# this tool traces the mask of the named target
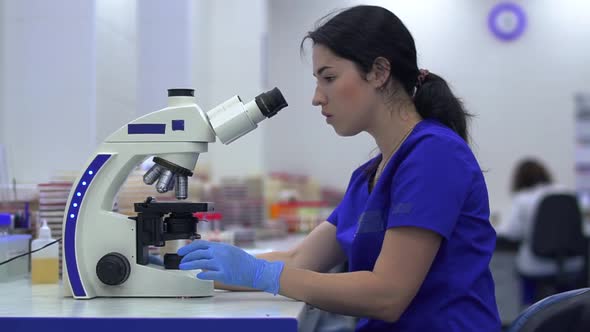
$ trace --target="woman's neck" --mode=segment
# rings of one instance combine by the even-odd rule
[[[384,158],[387,158],[394,153],[400,142],[406,135],[417,123],[421,121],[421,117],[417,112],[413,103],[410,102],[403,105],[398,105],[391,107],[384,105],[382,110],[378,110],[376,118],[372,127],[367,130],[370,135],[374,138],[376,143]]]

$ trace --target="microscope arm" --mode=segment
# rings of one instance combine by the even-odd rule
[[[213,142],[216,135],[222,142],[227,145],[256,128],[258,123],[277,114],[279,110],[287,106],[286,102],[279,89],[275,88],[259,95],[247,104],[243,104],[239,96],[234,96],[206,113],[202,112],[197,106],[200,116],[195,118],[202,121],[198,127],[208,129],[200,129],[210,134],[206,138],[209,143],[213,134]],[[151,185],[156,183],[156,190],[160,193],[164,193],[175,188],[176,199],[187,199],[187,191],[188,177],[193,175],[193,170],[197,162],[198,154],[194,155],[192,159],[186,155],[169,154],[156,156],[153,160],[155,165],[145,173],[143,180],[145,184]],[[192,90],[180,89],[181,93],[176,90],[169,90],[170,105],[175,107],[192,106],[186,98],[192,97]],[[175,120],[166,114],[172,123],[173,131],[175,121],[182,121]],[[184,122],[181,128],[184,129]]]

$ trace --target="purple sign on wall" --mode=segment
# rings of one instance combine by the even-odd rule
[[[488,16],[488,26],[494,36],[503,41],[512,41],[520,37],[524,32],[526,25],[526,16],[524,10],[517,4],[506,2],[502,2],[493,7]]]

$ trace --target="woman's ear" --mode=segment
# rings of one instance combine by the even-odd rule
[[[367,75],[367,81],[374,87],[378,89],[382,88],[385,86],[389,79],[391,68],[389,61],[383,57],[377,57],[373,63],[371,70]]]

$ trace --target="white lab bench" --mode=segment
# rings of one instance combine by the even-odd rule
[[[193,298],[98,298],[87,300],[79,300],[61,297],[61,285],[31,285],[28,279],[0,283],[0,324],[2,331],[27,331],[36,329],[40,331],[65,331],[76,330],[108,332],[138,330],[183,329],[201,331],[304,331],[314,324],[314,311],[305,304],[279,295],[275,296],[262,292],[229,292],[216,290],[213,297]],[[275,250],[285,249],[301,240],[302,236],[291,237],[274,241],[261,241],[258,248]]]

